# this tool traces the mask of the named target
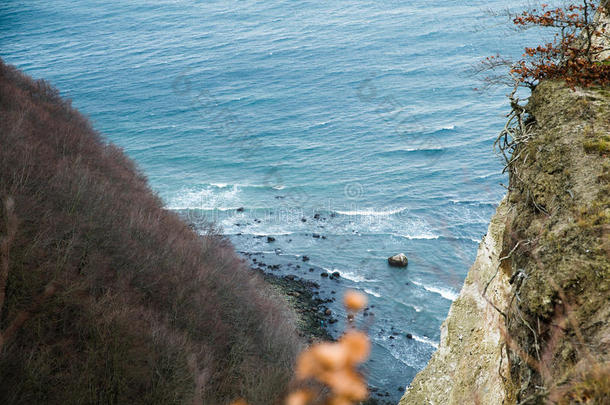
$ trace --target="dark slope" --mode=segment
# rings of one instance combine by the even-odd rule
[[[62,403],[188,403],[221,404],[243,395],[250,403],[270,404],[283,390],[291,374],[292,361],[299,348],[292,317],[268,287],[242,264],[229,243],[212,231],[203,238],[197,236],[172,213],[163,209],[161,201],[151,192],[144,178],[119,148],[105,142],[83,117],[47,83],[31,79],[0,61],[0,236],[3,240],[1,262],[8,275],[1,315],[3,345],[0,354],[0,404]]]

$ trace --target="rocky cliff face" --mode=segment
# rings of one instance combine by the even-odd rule
[[[510,287],[508,274],[499,267],[503,243],[508,204],[505,199],[499,206],[486,235],[480,244],[476,260],[469,272],[459,297],[452,305],[448,316],[441,328],[441,340],[438,351],[434,354],[426,369],[418,374],[407,391],[400,404],[422,404],[471,403],[472,398],[478,398],[484,404],[503,403],[507,395],[503,384],[502,375],[508,374],[506,353],[503,349],[503,338],[499,330],[503,321],[499,311],[494,306],[504,311],[508,305]]]
[[[610,344],[610,237],[610,89],[571,90],[561,83],[544,82],[534,91],[527,107],[528,135],[512,154],[516,158],[510,168],[510,185],[508,195],[498,208],[461,292],[442,327],[441,343],[426,369],[417,375],[399,404],[490,404],[541,403],[549,400],[553,403],[610,403],[610,371],[608,351]]]

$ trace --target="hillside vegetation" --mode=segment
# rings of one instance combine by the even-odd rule
[[[118,147],[106,142],[75,109],[44,81],[35,81],[0,61],[0,282],[0,404],[90,404],[167,404],[176,403],[223,404],[242,396],[252,404],[269,404],[284,393],[299,346],[292,315],[259,278],[246,268],[227,241],[212,229],[202,237],[195,234],[152,193],[144,177]]]

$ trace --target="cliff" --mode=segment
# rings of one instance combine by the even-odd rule
[[[606,89],[579,89],[572,91],[562,83],[548,81],[541,84],[534,91],[526,108],[528,133],[513,152],[508,195],[497,209],[458,299],[453,304],[441,330],[441,342],[427,367],[417,375],[400,402],[401,405],[478,403],[482,404],[569,403],[610,403],[610,370],[608,361],[610,304],[610,160],[610,91]]]

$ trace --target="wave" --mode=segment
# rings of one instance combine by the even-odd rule
[[[327,272],[327,273],[331,274],[334,272],[339,272],[341,277],[346,279],[357,283],[364,282],[378,282],[379,280],[372,279],[368,279],[363,275],[335,268],[331,269],[323,267],[321,268]]]
[[[448,201],[456,205],[467,205],[484,206],[488,206],[497,207],[499,203],[498,201],[485,201],[469,200],[449,199]]]
[[[366,293],[376,297],[379,298],[381,297],[381,294],[378,293],[369,289],[365,288],[364,290]]]
[[[412,283],[430,292],[435,293],[450,301],[454,301],[458,298],[459,294],[452,290],[447,288],[431,286],[426,285],[422,283],[416,281],[412,281]]]
[[[166,201],[166,208],[172,210],[196,209],[207,210],[217,210],[224,211],[233,210],[244,206],[244,202],[241,201],[240,194],[246,189],[258,189],[281,190],[286,189],[285,185],[245,184],[213,183],[208,183],[200,186],[182,190],[176,193]]]
[[[206,185],[202,187],[187,189],[180,192],[167,202],[166,207],[171,210],[197,209],[206,210],[219,210],[224,211],[232,209],[236,209],[242,206],[239,196],[240,190],[238,186],[232,185],[219,184],[217,185]]]
[[[439,345],[438,343],[426,337],[416,335],[412,335],[413,339],[421,343],[423,343],[431,346],[435,348],[436,349],[438,349]]]
[[[389,234],[396,237],[405,238],[411,240],[435,240],[440,238],[443,236],[432,234],[433,233],[414,234],[416,235],[405,234],[391,233]]]
[[[385,211],[376,211],[372,209],[365,210],[343,211],[338,210],[333,212],[341,215],[352,216],[388,216],[403,212],[403,211],[408,210],[406,207]]]
[[[447,148],[441,147],[425,147],[421,148],[401,148],[392,150],[391,152],[438,152],[443,151]]]
[[[270,233],[264,232],[237,232],[241,235],[258,237],[265,236],[288,236],[293,234],[293,232],[285,231],[287,232],[274,232]],[[228,234],[230,233],[225,233],[225,235],[235,235],[238,233],[234,233]]]

